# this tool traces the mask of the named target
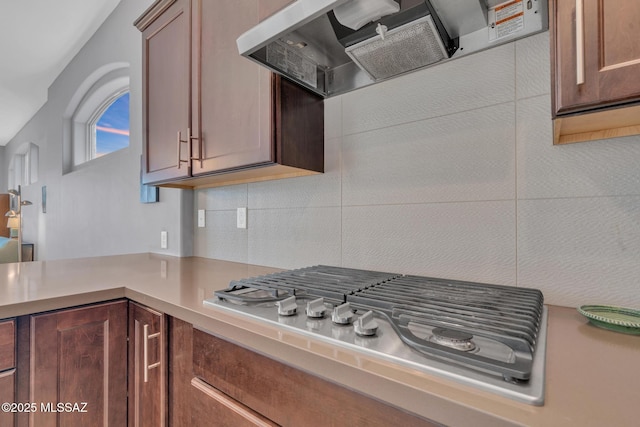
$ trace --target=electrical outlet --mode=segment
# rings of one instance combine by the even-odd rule
[[[242,229],[246,229],[247,227],[247,208],[237,208],[237,228]]]
[[[205,210],[203,209],[199,209],[198,212],[198,218],[197,223],[199,228],[201,228],[205,227]]]
[[[167,249],[168,245],[168,238],[167,231],[161,231],[161,240],[160,245],[161,249]]]

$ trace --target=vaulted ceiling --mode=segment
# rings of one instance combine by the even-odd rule
[[[48,88],[60,73],[110,14],[121,0],[0,0],[0,145],[6,145],[47,101]]]

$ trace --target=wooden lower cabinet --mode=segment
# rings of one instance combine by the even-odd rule
[[[65,427],[136,426],[162,427],[167,425],[167,378],[166,315],[128,300],[117,301],[60,310],[46,313],[21,316],[11,326],[0,321],[0,401],[5,402],[32,402],[38,407],[34,413],[19,412],[14,419],[0,412],[0,426],[36,427],[59,426]]]
[[[16,324],[15,319],[7,319],[9,320],[0,321],[0,372],[14,368],[16,361],[16,345],[15,341],[16,331]]]
[[[167,374],[165,324],[165,316],[161,313],[133,302],[129,302],[129,388],[128,409],[129,427],[162,427],[166,426],[167,408]]]
[[[197,329],[189,323],[126,300],[121,300],[46,313],[22,316],[8,325],[0,321],[0,402],[33,402],[38,405],[37,412],[12,414],[0,413],[0,426],[68,427],[137,426],[214,427],[332,425],[367,426],[435,426],[431,422],[346,388],[309,374]]]
[[[38,411],[29,415],[29,425],[36,427],[62,426],[66,427],[125,426],[127,422],[127,304],[124,300],[30,316],[29,385],[29,401],[39,404],[51,404],[51,411]],[[59,404],[71,404],[60,411]],[[66,408],[74,409],[67,413]]]
[[[190,393],[192,405],[191,416],[191,426],[204,427],[214,426],[225,427],[272,427],[277,425],[241,403],[231,398],[205,382],[198,378],[193,378],[191,382],[191,388]]]
[[[17,402],[16,397],[16,355],[16,324],[15,319],[10,319],[5,321],[0,321],[0,403],[13,403]],[[0,426],[14,426],[16,421],[15,413],[9,412],[5,412],[4,410],[0,412]]]
[[[4,372],[0,372],[0,403],[16,403],[15,388],[16,381],[15,378],[16,369],[12,369]],[[16,417],[15,413],[2,410],[0,413],[0,426],[7,427],[14,426],[16,421]]]
[[[306,425],[341,425],[374,427],[403,426],[435,426],[428,421],[358,393],[276,361],[192,327],[188,323],[171,318],[169,358],[181,362],[170,368],[171,400],[172,425],[208,426],[265,425],[299,426]]]

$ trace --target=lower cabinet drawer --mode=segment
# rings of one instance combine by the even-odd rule
[[[207,384],[203,381],[197,378],[193,378],[191,382],[192,414],[192,420],[191,427],[213,427],[273,427],[277,425],[269,420]]]
[[[434,424],[396,408],[269,358],[194,328],[193,333],[193,371],[195,376],[200,378],[227,396],[280,425],[287,426],[318,425],[375,426],[385,427],[392,426],[433,426]]]
[[[15,319],[0,321],[0,372],[9,369],[14,368],[16,359],[15,356],[16,349],[15,340]]]
[[[0,403],[16,403],[15,390],[16,379],[15,377],[16,373],[15,369],[3,372],[0,372]],[[9,411],[5,412],[4,410],[0,412],[0,426],[15,426],[15,421],[16,413]]]

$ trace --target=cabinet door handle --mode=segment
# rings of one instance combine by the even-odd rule
[[[202,144],[201,139],[191,134],[191,128],[187,128],[187,137],[184,141],[181,136],[181,131],[178,131],[177,142],[177,151],[178,165],[178,169],[180,169],[182,163],[188,163],[192,160],[199,160],[201,164],[200,166],[202,167],[202,163],[203,161],[200,154],[202,149]],[[188,156],[189,160],[181,160],[181,143],[188,143]],[[192,157],[192,140],[199,140],[199,157]]]
[[[576,36],[576,77],[577,85],[584,84],[585,80],[584,71],[585,64],[584,63],[584,13],[583,8],[584,4],[584,0],[576,0],[575,12],[576,18],[576,23],[575,27],[576,31],[575,38]]]
[[[144,382],[147,383],[149,379],[149,370],[159,367],[161,365],[161,361],[151,364],[149,364],[148,345],[150,339],[156,339],[160,338],[160,332],[149,334],[149,325],[145,324],[143,327],[143,360],[144,364],[143,371]]]
[[[202,169],[203,165],[203,160],[202,151],[203,147],[202,144],[202,139],[196,136],[191,135],[190,129],[188,129],[189,133],[188,138],[190,141],[195,140],[199,141],[198,142],[198,157],[194,157],[190,155],[190,160],[195,160],[200,162],[200,166]]]
[[[181,157],[181,143],[189,143],[191,139],[190,134],[190,128],[188,128],[187,131],[187,139],[183,140],[181,136],[181,131],[177,131],[177,158],[178,162],[177,166],[180,170],[182,163],[188,163],[191,161],[189,160],[182,160]],[[191,148],[190,144],[189,145],[189,157],[191,157]]]

